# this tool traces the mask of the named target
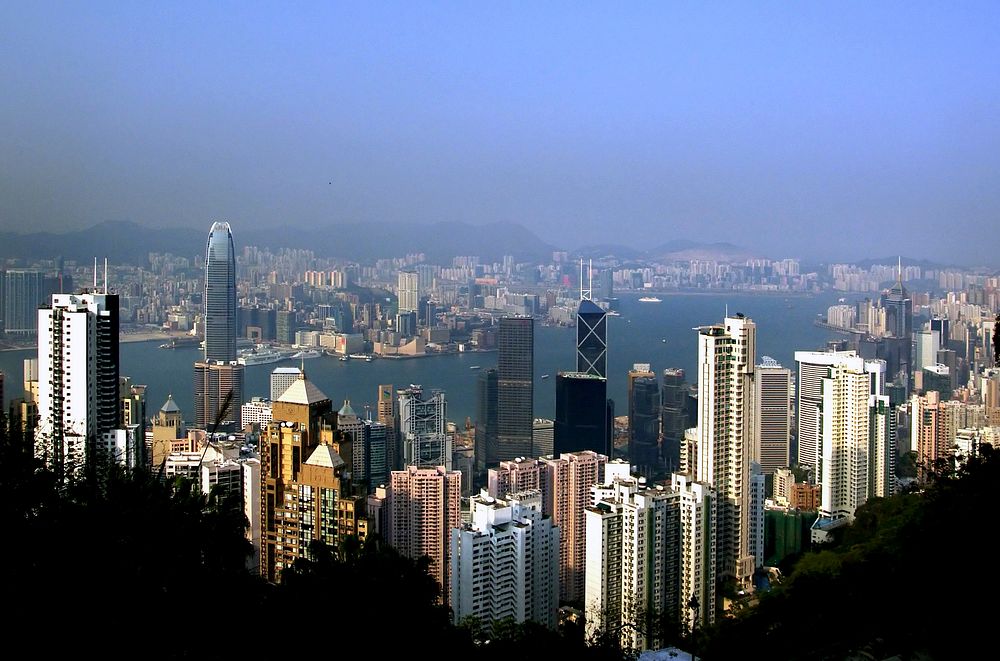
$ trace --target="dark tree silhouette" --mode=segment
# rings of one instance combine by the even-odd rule
[[[992,342],[993,346],[994,366],[1000,367],[1000,314],[997,314],[995,320],[993,331]]]

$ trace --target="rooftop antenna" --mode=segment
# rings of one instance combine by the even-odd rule
[[[104,264],[104,294],[107,295],[108,293],[108,259],[109,258],[105,257]]]
[[[725,317],[727,318],[729,317],[728,308],[728,301],[725,305]]]
[[[902,280],[901,267],[901,256],[902,255],[898,256],[898,265],[897,274],[898,280],[901,284]]]
[[[588,268],[588,276],[587,287],[584,286],[583,267],[584,260],[581,256],[580,261],[580,300],[592,300],[592,272],[591,274],[592,259]]]
[[[93,280],[93,288],[96,293],[97,290],[97,269],[98,265],[97,261],[97,257],[95,255],[94,259]]]

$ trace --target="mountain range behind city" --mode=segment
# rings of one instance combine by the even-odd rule
[[[320,257],[356,261],[364,263],[410,253],[423,253],[430,262],[446,263],[456,256],[473,255],[495,262],[510,254],[520,261],[540,263],[549,260],[554,251],[567,250],[573,257],[660,261],[704,260],[731,263],[743,262],[749,259],[775,259],[792,256],[751,250],[725,242],[700,242],[687,239],[651,240],[647,249],[624,244],[553,245],[542,240],[527,227],[517,223],[496,223],[485,225],[462,223],[387,223],[374,226],[362,222],[305,227],[285,226],[250,226],[240,232],[239,243],[267,249],[306,249],[314,251]],[[57,255],[84,263],[96,256],[105,257],[117,264],[144,265],[153,251],[183,256],[195,255],[203,250],[203,231],[193,228],[152,228],[126,221],[108,221],[85,229],[62,232],[24,232],[0,231],[0,258],[39,260]],[[992,264],[961,262],[957,264],[903,255],[902,264],[925,268],[996,267]],[[875,257],[867,255],[854,260],[842,260],[866,268],[874,264],[887,264],[898,260],[897,256]],[[805,260],[816,265],[839,260],[826,259],[821,262]]]

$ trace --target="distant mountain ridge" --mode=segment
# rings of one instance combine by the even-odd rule
[[[687,239],[674,239],[660,245],[644,250],[621,244],[598,244],[585,246],[573,251],[574,257],[595,258],[612,256],[625,260],[648,259],[669,261],[674,260],[684,261],[689,260],[741,261],[747,259],[762,256],[746,249],[726,242],[703,243]]]
[[[428,224],[406,223],[341,223],[307,228],[282,226],[249,228],[233,222],[233,231],[237,252],[250,245],[274,249],[311,249],[320,257],[342,258],[361,262],[425,252],[429,262],[446,263],[456,255],[478,255],[488,260],[498,261],[507,253],[522,261],[540,261],[549,259],[554,248],[522,225],[515,223],[494,223],[483,225],[449,222]],[[150,251],[190,257],[204,253],[210,224],[206,222],[204,230],[192,228],[151,228],[127,221],[107,221],[86,229],[62,233],[40,232],[32,233],[0,232],[0,257],[20,257],[28,259],[50,259],[60,255],[69,260],[84,262],[107,256],[111,262],[138,265],[147,264]]]

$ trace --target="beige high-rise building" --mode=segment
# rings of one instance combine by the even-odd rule
[[[419,297],[418,276],[417,272],[403,271],[398,272],[398,285],[397,289],[398,303],[398,310],[401,312],[417,312],[419,305]]]
[[[604,480],[604,467],[608,461],[607,456],[588,450],[561,454],[558,458],[544,458],[540,460],[544,467],[543,496],[543,512],[552,517],[553,524],[561,530],[560,549],[560,597],[563,602],[582,602],[584,594],[587,525],[584,510],[592,504],[591,487]]]
[[[853,520],[855,511],[871,497],[890,497],[895,491],[895,419],[885,387],[887,377],[885,360],[865,360],[852,351],[795,352],[799,366],[799,413],[800,465],[813,469],[813,476],[819,490],[819,518],[812,528],[813,541],[825,540],[833,529]],[[799,490],[791,505],[805,509],[799,498],[804,492]],[[812,446],[809,455],[801,450],[808,445]]]
[[[937,460],[951,457],[950,446],[945,427],[942,423],[940,394],[936,391],[929,391],[923,395],[913,395],[910,400],[911,428],[911,450],[917,453],[918,478],[926,481]]]
[[[447,601],[450,588],[449,572],[451,529],[461,526],[461,471],[447,471],[443,466],[431,467],[408,466],[405,470],[391,472],[389,499],[389,543],[402,555],[415,559],[426,556],[431,560],[429,572],[442,588],[442,595]]]
[[[697,444],[691,449],[694,456],[688,457],[687,465],[694,468],[694,480],[710,485],[717,492],[716,541],[717,577],[732,576],[745,586],[750,584],[756,563],[750,552],[750,461],[754,444],[754,413],[756,326],[750,319],[738,314],[734,317],[726,317],[723,323],[699,328]]]
[[[396,415],[396,397],[394,388],[392,384],[382,384],[378,386],[377,407],[377,420],[386,426],[388,436],[387,441],[387,454],[390,469],[401,465],[398,451]]]
[[[153,419],[152,432],[151,466],[154,472],[158,470],[172,452],[179,452],[189,446],[187,434],[182,418],[181,411],[171,394]]]
[[[352,447],[350,437],[338,431],[331,400],[302,374],[273,405],[273,416],[260,441],[261,522],[260,575],[270,581],[279,581],[281,571],[291,566],[299,557],[312,558],[310,546],[315,540],[333,546],[346,535],[366,536],[365,493],[354,488],[349,477],[352,472]]]

